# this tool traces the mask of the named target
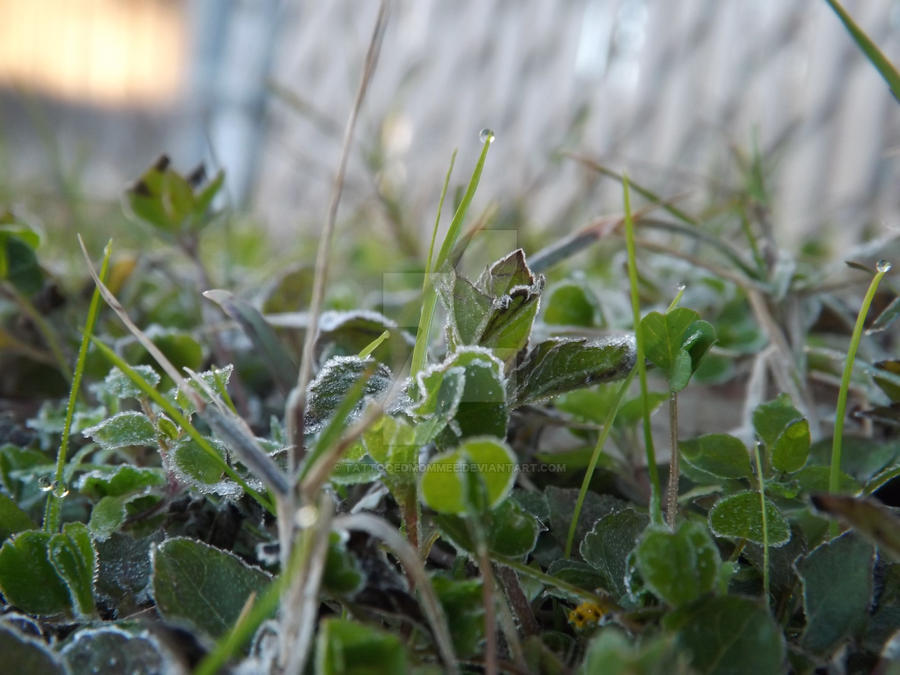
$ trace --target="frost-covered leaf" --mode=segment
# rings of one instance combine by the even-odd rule
[[[679,442],[679,448],[685,461],[701,470],[723,478],[743,478],[751,475],[749,455],[745,446],[740,440],[727,434],[709,434]]]
[[[50,675],[66,675],[66,670],[58,658],[45,643],[33,637],[27,635],[5,623],[0,623],[0,654],[2,654],[2,665],[4,671],[10,673]]]
[[[262,570],[249,566],[236,556],[198,541],[180,537],[165,540],[152,551],[153,593],[159,613],[169,621],[188,623],[214,638],[221,637],[230,629],[238,617],[250,593],[261,593],[270,583],[270,576]]]
[[[135,539],[125,534],[114,532],[104,541],[96,542],[98,561],[98,571],[95,583],[95,594],[98,601],[114,608],[119,616],[127,616],[150,603],[150,575],[151,571],[150,550],[151,545],[159,542],[163,535],[159,532],[147,538]]]
[[[325,426],[345,397],[349,393],[360,378],[371,368],[373,373],[365,385],[363,397],[354,408],[351,417],[358,415],[363,409],[365,397],[375,397],[387,390],[391,382],[391,374],[388,368],[382,364],[377,364],[372,358],[362,359],[356,356],[335,356],[326,362],[308,388],[305,428],[306,433],[316,433]]]
[[[70,607],[70,596],[66,584],[59,576],[48,558],[48,548],[52,535],[43,531],[30,530],[19,533],[5,542],[0,550],[0,589],[9,603],[28,613],[43,616],[61,613]]]
[[[690,655],[690,664],[696,673],[707,675],[753,675],[784,672],[784,641],[781,630],[768,611],[755,600],[739,596],[730,595],[722,597],[711,597],[672,613],[663,620],[667,630],[676,631],[676,644]]]
[[[505,436],[508,422],[508,411],[506,399],[506,384],[503,374],[503,363],[488,350],[481,347],[462,347],[451,355],[443,362],[419,374],[414,394],[417,400],[412,411],[422,419],[423,429],[417,429],[417,443],[425,444],[431,438],[437,438],[438,444],[443,447],[454,444],[461,438],[476,435],[486,435]]]
[[[390,675],[407,672],[407,657],[403,644],[396,635],[352,621],[343,619],[331,618],[321,622],[316,643],[315,675],[336,675],[351,674]]]
[[[536,518],[523,509],[513,500],[506,500],[495,509],[482,517],[486,531],[488,547],[491,552],[511,558],[520,558],[529,554],[534,549],[542,527]],[[443,535],[461,549],[475,553],[475,546],[470,536],[465,520],[457,516],[444,514],[436,516],[436,522]]]
[[[48,551],[49,560],[60,578],[65,582],[72,600],[72,606],[76,614],[82,617],[91,616],[94,612],[93,585],[97,570],[97,558],[87,525],[75,522],[65,524],[61,533],[53,534],[49,542]]]
[[[207,390],[208,389],[217,394],[222,398],[234,369],[233,365],[229,364],[223,367],[212,369],[197,373],[197,377],[203,382],[205,386],[200,385],[193,377],[184,379],[202,400],[210,402],[211,398]],[[192,400],[188,398],[180,388],[176,388],[171,391],[171,398],[186,412],[195,412],[196,410]]]
[[[117,627],[111,626],[102,628],[80,630],[69,640],[60,653],[72,673],[90,673],[94,675],[118,675],[125,673],[132,675],[158,675],[175,671],[175,664],[167,651],[154,636],[146,632],[140,635],[133,635]]]
[[[498,297],[509,294],[517,287],[533,285],[536,280],[526,262],[523,249],[519,248],[494,263],[480,276],[477,286],[492,297]]]
[[[630,371],[635,362],[635,344],[632,337],[619,337],[600,340],[590,340],[586,338],[552,338],[537,345],[531,349],[513,373],[515,405],[537,402],[562,393],[600,382],[624,378]]]
[[[499,439],[490,437],[476,437],[468,439],[456,449],[439,454],[430,461],[421,479],[420,492],[423,502],[436,511],[455,515],[473,514],[478,505],[473,503],[470,481],[477,480],[483,487],[487,507],[492,508],[499,504],[509,493],[515,478],[516,462],[515,455],[506,443]]]
[[[620,597],[626,593],[625,578],[627,567],[626,560],[649,523],[649,516],[629,508],[605,516],[596,521],[591,531],[585,536],[580,546],[580,552],[583,559],[602,574],[604,582],[603,587]]]
[[[150,419],[142,413],[134,411],[127,411],[115,415],[94,426],[83,431],[84,436],[90,438],[106,449],[113,449],[132,446],[156,446],[156,431]]]
[[[94,498],[100,498],[106,496],[119,496],[143,491],[148,488],[165,485],[166,480],[163,470],[151,467],[137,467],[127,463],[106,469],[97,469],[84,474],[78,479],[77,488],[82,494]]]
[[[212,457],[192,439],[186,438],[175,444],[171,451],[171,460],[180,478],[184,479],[191,485],[198,483],[209,485],[219,482],[223,475],[223,468],[224,458],[220,457],[218,462]],[[218,443],[211,441],[210,446],[217,448]]]
[[[757,544],[763,544],[762,510],[759,492],[746,491],[723,497],[713,506],[709,513],[710,528],[716,536],[748,540]],[[776,505],[767,499],[766,504],[766,521],[768,533],[768,546],[777,547],[786,544],[790,539],[791,533],[789,525]]]
[[[649,528],[643,535],[636,550],[637,566],[645,583],[657,597],[674,607],[682,606],[696,599],[714,588],[719,570],[720,560],[718,551],[712,539],[704,526],[692,521],[685,521],[673,533],[666,528]]]
[[[867,609],[872,599],[873,583],[874,546],[853,532],[848,532],[841,536],[824,543],[796,562],[796,568],[803,584],[803,601],[807,624],[800,642],[814,652],[826,653],[842,639],[861,630],[866,623]]]
[[[103,382],[91,387],[99,393],[104,393],[117,399],[138,398],[144,396],[143,392],[134,384],[130,378],[119,369],[115,367],[109,371]],[[147,383],[154,387],[160,383],[160,377],[154,368],[148,365],[137,365],[132,367]]]
[[[370,310],[338,311],[323,311],[319,321],[319,332],[318,345],[331,356],[356,355],[386,331],[390,336],[377,347],[371,355],[377,361],[388,364],[402,363],[411,351],[414,339],[410,334],[400,328],[396,322],[381,314]]]
[[[115,496],[104,496],[93,506],[88,524],[89,529],[95,541],[101,542],[106,540],[110,535],[123,526],[129,513],[129,505],[133,502],[145,501],[149,499],[158,501],[160,497],[152,494],[149,488],[141,492],[136,492]]]
[[[686,386],[691,375],[697,368],[702,357],[716,339],[715,331],[710,323],[700,320],[697,312],[686,308],[675,308],[663,314],[652,312],[648,314],[641,320],[640,327],[643,337],[647,358],[662,370],[669,382],[670,390],[676,393]]]

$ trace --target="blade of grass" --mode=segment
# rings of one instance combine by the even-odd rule
[[[900,101],[900,73],[878,47],[856,23],[837,0],[825,0],[838,16],[857,45],[885,80],[896,100]]]
[[[29,319],[40,334],[52,356],[55,365],[66,380],[72,382],[72,373],[61,346],[51,325],[34,306],[29,299],[20,293],[14,285],[5,280],[0,283],[0,290],[10,298],[19,308],[25,316]]]
[[[622,401],[633,379],[635,371],[633,368],[620,386],[615,399],[608,411],[590,459],[577,499],[567,536],[564,554],[566,558],[570,558],[578,522],[583,505],[592,477]]]
[[[846,359],[837,401],[829,479],[829,492],[833,494],[838,492],[840,479],[840,472],[842,449],[842,439],[849,387],[856,355],[861,339],[866,318],[878,287],[882,279],[892,267],[888,261],[879,260],[876,266],[876,272],[871,281],[861,305],[853,331]],[[838,525],[836,521],[831,524],[831,534],[835,537],[838,533]]]
[[[87,353],[98,313],[101,298],[99,288],[95,286],[89,306],[72,380],[60,445],[58,452],[54,488],[48,494],[45,510],[43,527],[45,532],[53,533],[58,531],[63,498],[66,493],[64,472],[66,464],[70,433],[75,407],[84,370]],[[108,274],[112,243],[111,239],[104,249],[103,259],[99,276],[104,282]]]
[[[636,361],[641,393],[644,441],[648,473],[651,485],[650,506],[650,515],[654,524],[662,524],[663,520],[662,515],[660,493],[660,483],[650,423],[650,404],[648,394],[644,346],[640,328],[641,318],[635,248],[634,226],[631,214],[629,183],[627,176],[622,175],[622,179],[625,217],[626,242],[631,299],[636,346]]]

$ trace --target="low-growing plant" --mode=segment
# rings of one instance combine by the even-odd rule
[[[736,156],[744,185],[694,215],[588,157],[576,158],[589,170],[622,183],[624,212],[533,251],[509,250],[474,276],[465,265],[493,223],[469,213],[495,135],[485,129],[479,157],[443,236],[439,224],[455,158],[451,161],[422,276],[410,275],[408,292],[347,306],[341,280],[329,283],[328,259],[360,242],[333,242],[343,167],[315,268],[302,267],[217,278],[211,271],[215,240],[203,238],[230,217],[216,206],[223,175],[183,174],[159,160],[124,194],[127,211],[162,243],[165,273],[109,244],[98,272],[86,247],[84,266],[93,294],[69,293],[61,307],[44,307],[46,288],[59,286],[42,263],[37,232],[11,212],[0,221],[0,363],[3,389],[34,405],[0,419],[0,642],[8,672],[387,673],[411,672],[658,673],[890,672],[900,637],[900,530],[895,508],[900,469],[900,362],[892,327],[900,308],[884,251],[854,250],[847,287],[823,260],[778,254],[765,221],[769,197],[764,158]],[[356,107],[372,72],[383,23],[380,17]],[[385,270],[359,269],[360,285]],[[870,287],[860,302],[853,291],[865,281]],[[342,168],[354,132],[349,122]],[[646,203],[632,212],[632,192]],[[402,251],[414,247],[404,228]]]

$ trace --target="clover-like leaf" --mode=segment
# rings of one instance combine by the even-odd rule
[[[371,358],[363,359],[356,356],[334,356],[326,362],[308,388],[305,429],[306,433],[315,433],[324,428],[345,397],[353,388],[357,381],[371,369],[375,370],[364,386],[364,397],[358,402],[351,413],[351,417],[358,415],[363,410],[365,396],[376,396],[384,391],[390,386],[391,374],[388,368],[382,364],[378,364]]]
[[[60,578],[65,582],[72,600],[72,607],[79,616],[85,617],[94,614],[93,586],[97,570],[97,556],[87,526],[82,523],[65,523],[62,533],[53,534],[48,544],[48,555],[50,561]]]
[[[665,528],[650,528],[643,535],[636,549],[637,566],[646,584],[658,598],[675,607],[683,606],[714,589],[720,565],[719,553],[712,539],[704,526],[691,521],[685,521],[674,533]]]
[[[423,502],[437,512],[458,515],[476,515],[473,511],[479,505],[471,503],[468,482],[470,477],[480,481],[484,488],[487,507],[492,508],[499,504],[509,494],[515,479],[516,462],[514,453],[505,442],[497,438],[484,436],[467,439],[456,449],[439,454],[430,461],[422,477],[420,488]]]
[[[51,675],[67,675],[68,671],[63,665],[58,656],[42,641],[24,633],[5,623],[0,623],[0,653],[3,659],[3,668],[5,672],[13,673]]]
[[[67,587],[48,558],[48,549],[52,535],[43,531],[30,530],[19,533],[5,542],[0,550],[0,589],[8,602],[31,614],[44,616],[58,614],[70,608],[70,595]]]
[[[702,471],[724,478],[743,478],[751,475],[749,455],[743,443],[735,437],[727,434],[709,434],[679,442],[679,448],[685,461]]]
[[[320,626],[316,644],[315,671],[316,675],[339,675],[345,673],[365,673],[389,675],[406,672],[408,668],[405,648],[399,637],[391,633],[349,620],[333,618],[323,620]]]
[[[72,673],[90,673],[94,675],[118,675],[123,672],[132,675],[150,675],[167,672],[177,672],[178,668],[173,658],[158,640],[148,632],[138,635],[133,635],[117,627],[110,626],[99,628],[91,628],[78,631],[60,652],[60,656],[64,659]]]
[[[248,565],[235,555],[194,540],[182,537],[175,537],[165,541],[152,551],[153,578],[152,582],[153,594],[158,611],[168,620],[185,621],[214,638],[221,637],[231,628],[238,617],[250,593],[261,593],[271,581],[270,576],[262,570]]]
[[[115,415],[94,426],[84,430],[83,434],[93,440],[106,449],[113,449],[132,446],[156,446],[156,432],[153,424],[147,416],[137,411],[126,411]]]
[[[627,568],[627,558],[635,547],[635,543],[649,524],[649,516],[628,508],[608,515],[597,520],[592,529],[582,541],[580,548],[580,552],[585,561],[601,573],[604,582],[603,586],[619,596],[624,595],[627,591],[625,580]]]
[[[635,364],[635,345],[633,337],[616,337],[599,340],[592,340],[585,338],[551,338],[533,347],[513,372],[512,381],[515,392],[513,398],[515,405],[538,402],[572,390],[586,387],[596,383],[624,378]]]
[[[762,509],[758,492],[746,491],[722,497],[709,512],[710,527],[717,536],[748,540],[758,544],[764,544],[763,533]],[[766,521],[769,546],[778,547],[787,543],[791,536],[790,526],[776,505],[767,499],[766,504]]]

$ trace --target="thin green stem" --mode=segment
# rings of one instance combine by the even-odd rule
[[[635,248],[634,225],[631,212],[628,175],[622,175],[625,216],[626,241],[633,321],[635,332],[637,370],[640,384],[643,413],[643,427],[648,474],[651,482],[650,513],[653,522],[658,525],[663,523],[660,497],[661,489],[650,423],[651,408],[648,393],[644,346],[640,328],[641,317]]]
[[[621,385],[612,404],[609,408],[600,433],[596,443],[579,492],[566,540],[565,553],[566,558],[570,557],[581,512],[592,477],[606,441],[613,425],[614,420],[623,399],[633,379],[635,371],[633,368]]]
[[[671,451],[667,493],[666,519],[670,528],[674,529],[677,517],[678,505],[679,471],[678,426],[677,399],[677,393],[671,391],[669,401],[670,450]]]
[[[754,456],[758,478],[761,510],[763,547],[763,580],[764,596],[767,608],[769,605],[769,591],[770,587],[769,570],[769,545],[765,490],[764,477],[760,455],[759,444],[754,444]]]
[[[839,490],[842,447],[842,439],[849,387],[856,355],[862,336],[865,320],[881,279],[892,268],[889,262],[879,261],[876,266],[876,272],[869,286],[859,311],[852,335],[846,359],[837,402],[829,480],[829,492],[835,493]],[[838,522],[833,522],[831,528],[832,537],[838,534]]]
[[[46,501],[43,527],[46,532],[55,532],[59,530],[62,502],[66,493],[64,476],[72,422],[80,386],[83,375],[87,353],[97,316],[101,297],[99,287],[95,286],[89,307],[71,385],[63,431],[57,457],[55,481]],[[99,276],[104,282],[108,272],[112,241],[110,240],[105,247],[103,260]]]

